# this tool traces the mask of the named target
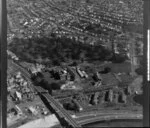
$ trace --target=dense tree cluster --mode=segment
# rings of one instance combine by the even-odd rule
[[[9,46],[9,49],[14,52],[17,56],[23,60],[31,62],[35,62],[47,64],[52,65],[59,65],[62,63],[60,62],[65,62],[69,60],[105,60],[106,57],[110,55],[110,51],[99,45],[97,46],[91,46],[87,44],[86,45],[64,37],[60,38],[44,38],[40,39],[36,38],[30,39],[21,39],[15,38]]]

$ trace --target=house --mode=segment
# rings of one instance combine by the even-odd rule
[[[70,67],[67,67],[67,72],[68,72],[70,76],[70,80],[73,81],[74,81],[76,77],[75,78],[75,73],[73,71]]]
[[[93,77],[95,81],[102,81],[102,78],[100,73],[96,72]]]
[[[28,109],[30,113],[31,112],[33,115],[37,115],[38,113],[38,111],[32,106],[31,105]]]
[[[22,98],[22,94],[20,92],[16,91],[15,94],[16,98],[20,100],[21,102]]]

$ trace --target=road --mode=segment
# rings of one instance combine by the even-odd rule
[[[52,108],[53,106],[55,110],[56,108],[56,111],[61,113],[61,114],[69,123],[70,124],[74,127],[82,127],[76,123],[76,122],[69,114],[61,105],[61,104],[56,101],[51,95],[47,93],[43,93],[44,89],[40,88],[42,87],[37,86],[33,86],[33,87],[37,92],[42,93],[42,94],[49,102],[51,106],[52,104]],[[30,79],[30,74],[23,68],[18,65],[12,61],[11,60],[9,61],[12,65],[13,63],[13,65],[17,70],[21,71],[22,75],[28,80],[28,82],[32,83]]]
[[[8,59],[8,62],[11,66],[12,64],[14,68],[19,71],[23,73],[21,74],[26,77],[29,81],[31,81],[30,78],[31,77],[30,73],[29,73],[23,68],[11,60]]]
[[[54,99],[51,95],[46,92],[47,93],[43,93],[44,90],[44,92],[46,91],[42,88],[37,86],[33,86],[35,89],[36,90],[42,94],[48,101],[52,107],[56,110],[57,113],[67,121],[69,122],[69,124],[73,127],[81,127],[81,125],[98,121],[108,120],[121,119],[141,119],[143,118],[141,110],[140,112],[139,112],[128,110],[109,110],[106,112],[100,111],[102,112],[96,112],[95,114],[95,111],[92,113],[87,114],[88,112],[78,116],[80,118],[73,119],[70,115],[62,106],[59,102]],[[26,70],[15,63],[16,62],[10,61],[17,70],[22,72],[22,75],[33,85],[30,79],[30,75]],[[104,86],[103,88],[99,88],[100,90],[110,88],[108,87],[112,87],[110,85],[108,86]],[[94,91],[98,90],[96,89],[92,90]],[[91,89],[87,90],[90,91],[91,91]]]
[[[83,119],[79,118],[78,121],[79,124],[82,125],[90,123],[93,123],[99,121],[113,120],[116,119],[114,120],[119,119],[132,119],[130,120],[134,119],[138,119],[142,120],[143,117],[142,114],[128,113],[109,113],[107,114],[106,112],[105,114],[101,114],[93,116],[85,117]]]
[[[64,120],[67,120],[71,126],[77,128],[75,127],[80,127],[82,126],[78,124],[70,115],[61,105],[61,104],[54,99],[50,94],[46,93],[42,93],[43,96],[47,99],[50,104],[55,110],[57,112],[59,112],[62,117],[66,119]],[[40,93],[41,92],[41,88],[40,90],[36,85],[35,89]]]

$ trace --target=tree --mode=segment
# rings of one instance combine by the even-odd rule
[[[58,66],[62,65],[61,64],[59,59],[55,59],[55,61],[54,59],[52,63],[54,64],[52,65]]]
[[[112,57],[114,61],[116,59],[114,45],[115,45],[114,38],[115,40],[115,36],[114,32],[110,31],[112,32],[109,32],[110,38],[111,47],[112,53]]]

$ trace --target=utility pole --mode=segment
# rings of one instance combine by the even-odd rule
[[[6,4],[6,0],[0,0],[0,67],[1,65],[0,70],[0,127],[2,128],[6,128],[7,126],[6,121],[7,115],[6,117],[7,111],[7,80],[6,82],[7,76],[7,51],[6,53],[7,47],[7,19]]]

